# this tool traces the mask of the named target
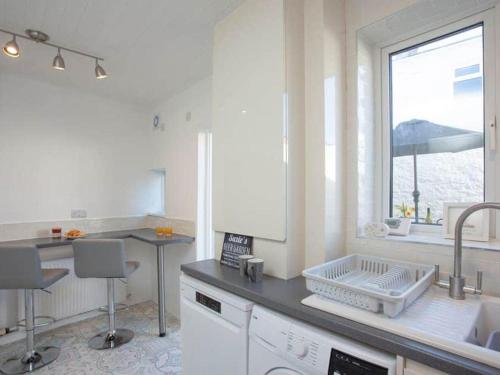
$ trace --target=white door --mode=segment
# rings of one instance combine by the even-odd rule
[[[291,367],[285,359],[280,356],[276,346],[271,343],[264,341],[254,337],[250,337],[249,373],[249,375],[308,375],[307,373],[290,368]]]

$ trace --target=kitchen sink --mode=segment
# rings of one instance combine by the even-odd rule
[[[492,298],[484,296],[481,300],[480,308],[476,318],[468,336],[466,339],[467,342],[479,346],[486,347],[490,336],[493,332],[500,332],[500,299],[496,298]],[[498,342],[500,335],[500,333],[498,333],[495,341]],[[498,351],[498,343],[495,346]]]
[[[500,368],[500,350],[498,342],[495,350],[486,347],[491,332],[500,331],[500,298],[483,295],[467,295],[466,300],[456,300],[448,297],[448,291],[433,285],[420,298],[415,301],[404,311],[394,318],[389,318],[382,314],[378,314],[313,295],[302,301],[306,305],[386,331],[412,339],[420,342],[488,365],[493,367]]]

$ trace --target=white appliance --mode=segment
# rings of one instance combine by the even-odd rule
[[[261,307],[256,305],[253,309],[250,327],[249,375],[396,375],[396,356],[391,355],[337,335],[332,334]]]
[[[248,330],[253,303],[209,285],[186,275],[182,274],[180,279],[181,283],[181,323],[183,375],[248,375]]]

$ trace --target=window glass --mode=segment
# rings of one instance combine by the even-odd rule
[[[476,26],[394,53],[390,55],[391,178],[390,204],[391,215],[397,217],[406,216],[421,224],[441,224],[444,202],[478,202],[484,200],[484,162],[483,45],[483,25]]]

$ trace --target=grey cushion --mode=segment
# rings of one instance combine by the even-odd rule
[[[127,266],[124,247],[124,241],[119,239],[77,239],[72,242],[74,251],[75,269],[76,275],[81,278],[125,278],[139,266],[138,262],[135,264]]]
[[[42,269],[39,253],[35,247],[17,246],[5,246],[0,248],[0,289],[41,289],[46,288],[68,274],[69,270],[65,269]]]

